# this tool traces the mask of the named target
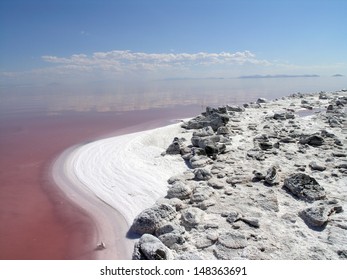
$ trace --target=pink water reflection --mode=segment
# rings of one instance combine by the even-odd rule
[[[159,109],[121,113],[74,113],[55,116],[45,116],[25,114],[14,117],[1,118],[0,123],[0,147],[1,151],[0,164],[1,183],[0,188],[0,259],[93,259],[93,251],[90,242],[93,231],[93,226],[88,215],[65,199],[50,180],[49,167],[54,158],[65,149],[77,143],[87,141],[115,131],[122,132],[129,132],[158,126],[168,122],[175,117],[189,115],[191,110],[181,110],[176,109]]]

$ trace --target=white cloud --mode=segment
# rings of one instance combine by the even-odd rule
[[[150,71],[159,70],[163,68],[173,68],[180,67],[219,65],[242,65],[248,63],[258,65],[269,65],[269,61],[257,59],[255,55],[249,51],[238,52],[232,53],[228,52],[214,53],[201,52],[197,53],[155,53],[133,52],[129,50],[114,50],[107,52],[96,52],[89,56],[82,54],[76,54],[69,57],[46,56],[42,56],[43,60],[50,63],[73,66],[84,66],[90,69],[114,70],[118,71],[122,70],[127,71],[145,70]]]

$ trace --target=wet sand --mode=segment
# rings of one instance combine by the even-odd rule
[[[82,142],[90,141],[107,134],[122,134],[156,127],[165,124],[175,117],[194,114],[192,110],[172,108],[173,109],[160,109],[119,114],[115,113],[76,113],[55,116],[31,115],[2,116],[0,120],[0,176],[1,180],[0,189],[0,259],[96,259],[95,252],[92,245],[95,240],[95,227],[94,222],[84,211],[66,199],[52,181],[50,170],[52,161],[67,148]]]

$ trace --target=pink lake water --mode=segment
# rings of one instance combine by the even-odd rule
[[[196,116],[206,105],[215,106],[226,104],[239,104],[254,101],[259,97],[273,99],[297,92],[309,92],[338,90],[347,87],[346,78],[286,78],[282,79],[194,80],[154,81],[146,84],[126,85],[96,83],[91,85],[65,86],[57,84],[38,87],[2,85],[0,89],[0,259],[94,259],[94,251],[90,249],[90,242],[94,227],[88,215],[64,197],[58,190],[50,178],[50,166],[55,157],[72,145],[92,140],[111,133],[125,133],[152,128],[169,123],[172,119]]]

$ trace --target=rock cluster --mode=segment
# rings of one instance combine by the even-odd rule
[[[167,195],[150,208],[145,210],[136,217],[130,230],[143,236],[136,242],[133,259],[347,259],[347,216],[344,211],[347,205],[347,194],[346,111],[347,97],[345,91],[331,93],[295,94],[278,100],[270,101],[260,98],[256,102],[239,106],[227,106],[216,108],[207,107],[204,113],[182,124],[189,138],[175,138],[162,155],[168,157],[173,154],[180,154],[189,168],[186,172],[169,179]],[[307,109],[312,113],[307,116]]]

